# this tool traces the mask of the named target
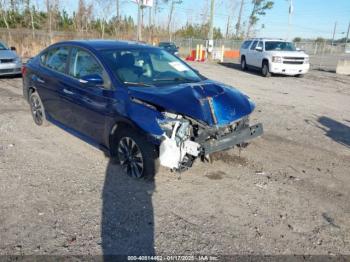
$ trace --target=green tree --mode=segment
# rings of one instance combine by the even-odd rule
[[[301,42],[302,39],[299,37],[295,37],[293,40],[293,42],[297,43]]]
[[[256,24],[259,20],[259,16],[263,16],[266,15],[266,11],[273,8],[274,3],[273,1],[261,0],[252,0],[253,7],[250,15],[249,18],[248,26],[246,36],[249,37],[251,32],[251,30]]]
[[[325,39],[321,37],[317,37],[315,40],[316,43],[324,43],[325,41]]]

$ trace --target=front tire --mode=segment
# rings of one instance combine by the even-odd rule
[[[270,71],[269,70],[269,65],[267,61],[264,61],[262,65],[262,75],[265,77],[270,77],[271,75]]]
[[[156,146],[147,141],[145,137],[134,130],[130,128],[124,128],[118,132],[117,129],[116,148],[116,158],[117,162],[122,168],[122,169],[128,176],[139,179],[142,178],[149,179],[153,179],[158,169],[158,158]]]
[[[38,93],[34,91],[30,94],[29,101],[31,111],[33,119],[36,125],[40,126],[44,126],[48,125],[48,123],[46,119],[45,109],[41,99]]]

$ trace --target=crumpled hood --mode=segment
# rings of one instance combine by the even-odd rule
[[[14,59],[18,56],[17,55],[14,51],[6,49],[7,50],[0,50],[0,59]]]
[[[236,89],[214,81],[207,80],[197,83],[189,83],[170,86],[158,87],[129,87],[130,96],[161,107],[170,112],[186,115],[195,119],[206,122],[209,125],[226,125],[245,116],[250,114],[255,109],[255,104],[246,96]]]

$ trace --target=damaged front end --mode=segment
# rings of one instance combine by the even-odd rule
[[[263,129],[262,124],[256,124],[249,127],[249,116],[255,108],[255,104],[245,95],[236,89],[213,81],[202,81],[204,82],[193,84],[185,84],[162,88],[154,88],[150,87],[146,89],[130,88],[131,96],[150,105],[159,113],[156,119],[156,123],[152,119],[151,123],[155,124],[164,132],[160,135],[155,133],[160,140],[159,153],[160,164],[173,170],[181,171],[192,166],[193,161],[197,158],[201,158],[203,160],[212,153],[232,148],[237,145],[242,146],[248,141],[263,134]]]
[[[214,126],[210,126],[185,116],[164,112],[164,119],[157,121],[164,132],[159,150],[159,154],[160,164],[176,171],[182,171],[191,167],[195,159],[199,157],[204,160],[206,156],[212,153],[229,149],[235,146],[240,146],[246,143],[250,140],[263,134],[262,124],[257,124],[249,127],[249,120],[248,116],[223,127]]]

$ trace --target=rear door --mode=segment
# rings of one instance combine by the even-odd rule
[[[67,64],[69,52],[69,46],[56,46],[43,53],[40,58],[40,69],[33,73],[32,78],[34,84],[43,102],[48,117],[67,125],[70,116],[70,108],[61,95],[63,88],[64,90],[65,82],[69,81],[69,80],[66,74]]]
[[[67,95],[71,104],[72,111],[72,115],[74,119],[72,123],[73,128],[97,142],[103,144],[106,118],[115,102],[111,85],[110,79],[102,65],[94,55],[88,50],[77,47],[72,47],[70,56],[68,73],[71,79],[66,87]],[[96,75],[96,74],[102,77],[103,81],[103,85],[94,85],[81,79],[91,75]]]

